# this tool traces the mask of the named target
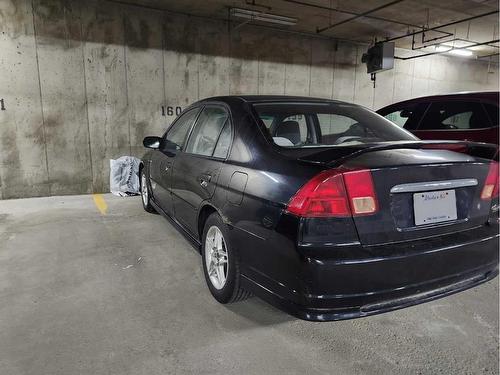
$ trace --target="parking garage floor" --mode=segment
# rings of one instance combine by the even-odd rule
[[[233,305],[220,305],[210,295],[205,285],[198,254],[178,232],[161,216],[144,213],[139,197],[118,198],[108,194],[101,196],[73,196],[0,201],[0,374],[65,374],[308,374],[498,374],[498,309],[499,297],[498,280],[450,297],[414,307],[368,318],[328,323],[313,323],[295,319],[255,298]]]

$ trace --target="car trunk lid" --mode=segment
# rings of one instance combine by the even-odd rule
[[[470,229],[483,225],[488,221],[492,200],[481,200],[481,193],[489,170],[490,158],[495,157],[496,150],[490,146],[448,143],[443,151],[436,142],[417,147],[412,143],[410,147],[393,145],[378,146],[354,150],[334,162],[328,161],[328,152],[302,157],[301,160],[333,166],[345,170],[353,170],[366,169],[370,170],[375,188],[379,209],[372,215],[354,215],[354,221],[360,242],[364,245],[375,245],[433,237]],[[462,152],[450,151],[450,148]]]

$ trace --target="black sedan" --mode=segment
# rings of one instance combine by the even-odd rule
[[[396,309],[442,297],[488,281],[498,275],[498,167],[496,146],[476,143],[423,141],[366,108],[338,101],[297,97],[269,96],[228,96],[202,100],[187,108],[161,137],[145,137],[144,146],[151,149],[143,158],[140,168],[142,200],[146,211],[162,213],[201,251],[205,278],[211,293],[221,303],[233,302],[254,294],[301,319],[324,321],[359,317]]]

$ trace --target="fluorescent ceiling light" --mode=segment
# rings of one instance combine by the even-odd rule
[[[473,52],[467,49],[455,49],[451,46],[445,45],[439,45],[436,47],[436,51],[441,52],[445,52],[461,56],[472,56]]]
[[[446,52],[451,50],[453,48],[451,47],[450,47],[442,45],[438,45],[436,48],[436,51],[441,52]]]
[[[466,49],[454,49],[449,52],[449,53],[461,56],[472,56],[473,54],[473,52]]]
[[[296,25],[298,19],[289,17],[272,14],[267,13],[258,11],[251,10],[238,8],[231,8],[231,13],[230,11],[231,16],[253,20],[266,22],[284,25]]]

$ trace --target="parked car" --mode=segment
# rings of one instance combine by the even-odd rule
[[[376,112],[398,125],[410,131],[421,139],[440,140],[438,139],[463,140],[499,144],[499,92],[465,92],[455,94],[428,96],[404,101],[381,108]]]
[[[150,212],[157,211],[170,220],[201,253],[205,278],[210,292],[221,303],[233,302],[254,294],[299,318],[319,321],[354,318],[396,309],[442,297],[478,285],[498,275],[498,164],[494,160],[496,146],[459,143],[462,152],[451,151],[457,142],[423,142],[404,129],[361,106],[336,101],[297,97],[267,96],[228,96],[202,100],[188,107],[161,137],[145,137],[144,146],[150,148],[142,160],[140,174],[143,207]]]

